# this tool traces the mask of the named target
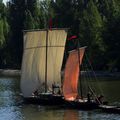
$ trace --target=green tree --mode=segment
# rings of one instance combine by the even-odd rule
[[[120,5],[118,0],[99,0],[97,6],[102,17],[104,24],[104,26],[102,36],[104,43],[105,49],[106,47],[105,54],[105,65],[107,68],[107,69],[111,70],[115,68],[119,68],[116,66],[120,66],[118,64],[119,61],[118,46],[115,45],[119,45],[119,40],[118,36],[119,32],[119,22],[118,24],[119,19],[120,9]]]
[[[9,26],[7,22],[7,21],[6,17],[7,19],[6,12],[6,8],[4,4],[3,5],[2,1],[0,1],[0,48],[4,47],[4,46],[6,42],[7,35],[9,30]]]
[[[26,30],[29,29],[34,29],[39,27],[39,21],[37,21],[38,16],[37,12],[38,8],[37,4],[37,0],[30,0],[32,1],[24,0],[10,0],[9,4],[8,2],[9,13],[9,17],[10,31],[10,38],[8,44],[8,49],[10,56],[12,56],[13,57],[9,57],[8,63],[10,63],[11,65],[11,67],[15,68],[19,68],[21,67],[21,63],[23,50],[23,30],[26,29]],[[12,62],[14,63],[11,64],[11,62]]]
[[[39,13],[40,15],[39,8],[39,3],[38,5],[39,1],[40,0],[25,0],[25,12],[24,10],[25,14],[25,18],[24,22],[27,23],[28,21],[28,24],[32,24],[31,27],[26,28],[29,29],[36,29],[37,28],[38,30],[39,26],[40,22],[39,24],[40,20],[39,22]]]
[[[39,1],[38,4],[39,14],[38,14],[39,28],[44,28],[48,27],[48,13],[49,5],[49,1]]]
[[[25,18],[24,25],[24,29],[34,29],[35,27],[34,20],[32,16],[30,11],[28,10],[26,10],[25,13]]]
[[[2,48],[5,41],[4,30],[4,26],[3,28],[4,25],[3,20],[0,20],[0,47]]]
[[[98,0],[97,6],[101,15],[103,19],[104,20],[108,20],[116,14],[116,11],[118,11],[118,6],[115,0]]]
[[[120,61],[120,55],[119,53],[120,49],[119,45],[120,47],[120,37],[119,39],[120,31],[120,11],[119,13],[120,9],[113,18],[112,16],[110,20],[105,23],[105,26],[103,34],[104,42],[106,46],[106,56],[108,69],[111,71],[117,69],[115,70],[120,70],[120,63],[119,65]]]
[[[11,63],[7,66],[10,66],[12,68],[20,68],[21,61],[22,57],[22,53],[23,37],[24,21],[24,17],[25,5],[24,0],[11,0],[8,5],[9,9],[9,17],[8,15],[9,20],[10,30],[10,34],[9,38],[8,45],[9,56],[8,63]]]
[[[119,65],[120,57],[118,52],[120,43],[119,42],[119,34],[120,9],[120,0],[41,0],[43,1],[37,0],[10,0],[6,7],[0,0],[0,55],[1,53],[0,60],[1,63],[7,63],[7,67],[14,68],[20,68],[21,64],[23,45],[23,29],[31,29],[48,28],[49,19],[53,18],[52,19],[53,27],[57,28],[57,27],[61,28],[65,27],[69,29],[68,37],[72,35],[78,35],[78,40],[67,41],[66,48],[67,51],[76,48],[76,43],[79,39],[81,46],[86,45],[88,46],[87,51],[93,62],[94,67],[97,69],[102,69],[107,66],[109,69],[116,68],[120,69]]]
[[[7,9],[5,5],[3,4],[2,0],[0,2],[0,67],[2,67],[3,68],[6,63],[5,60],[5,54],[6,50],[5,52],[8,37],[9,27],[7,20]]]
[[[81,39],[80,38],[80,42],[84,45],[87,45],[88,47],[88,51],[91,61],[91,63],[92,61],[95,68],[96,69],[100,69],[100,66],[103,66],[99,64],[102,64],[100,59],[104,53],[105,48],[103,42],[102,36],[103,22],[100,14],[97,8],[97,7],[93,1],[94,0],[89,0],[85,7],[84,7],[82,15],[80,17],[80,35],[79,35]]]

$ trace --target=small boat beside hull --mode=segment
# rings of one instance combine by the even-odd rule
[[[24,98],[24,103],[29,104],[35,104],[48,105],[62,105],[64,103],[63,96],[59,95],[55,95],[49,94],[45,95],[47,94],[42,94],[38,96],[36,96],[24,97],[23,100]]]
[[[100,105],[99,107],[103,112],[112,113],[120,114],[120,107],[114,106],[104,105]]]

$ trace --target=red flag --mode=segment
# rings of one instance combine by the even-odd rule
[[[52,30],[52,18],[50,18],[49,23],[49,29]]]
[[[74,35],[74,36],[69,37],[68,40],[76,39],[78,37]]]

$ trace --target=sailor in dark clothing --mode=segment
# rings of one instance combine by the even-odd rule
[[[101,104],[103,104],[103,97],[105,96],[101,95],[98,97],[98,99]]]
[[[91,99],[90,98],[91,96],[89,92],[87,95],[87,99],[88,101],[86,102],[90,102]]]
[[[96,102],[98,102],[98,104],[103,104],[103,97],[105,96],[101,95],[96,98]]]
[[[87,102],[91,102],[93,99],[93,94],[90,92],[88,92],[87,95]]]
[[[31,94],[34,96],[38,96],[38,89],[37,89]]]
[[[61,92],[60,87],[54,83],[52,85],[52,94],[60,94]],[[59,92],[56,92],[56,90],[57,88],[58,90],[57,91]]]
[[[55,92],[54,88],[55,90],[55,84],[53,82],[52,87],[52,94],[56,93]]]
[[[57,93],[58,94],[59,94],[60,96],[61,92],[60,86]]]

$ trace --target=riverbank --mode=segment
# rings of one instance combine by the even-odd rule
[[[80,74],[84,75],[89,74],[89,76],[95,77],[93,76],[100,77],[120,77],[120,72],[116,72],[104,71],[93,71],[95,72],[91,71],[89,71],[85,72],[87,71],[82,71],[82,73]]]
[[[88,75],[89,73],[89,76],[94,77],[94,76],[99,77],[120,77],[120,72],[116,72],[102,71],[97,71],[93,72],[91,71],[85,72],[87,71],[82,71],[81,75],[83,75],[83,76],[87,74]],[[5,69],[0,69],[0,76],[20,76],[21,74],[21,70],[17,70]],[[62,79],[64,75],[64,72],[62,72]]]
[[[21,71],[20,70],[16,70],[6,69],[0,69],[0,76],[9,76],[13,77],[16,76],[20,76],[21,75]]]

